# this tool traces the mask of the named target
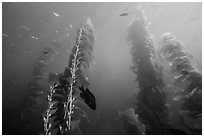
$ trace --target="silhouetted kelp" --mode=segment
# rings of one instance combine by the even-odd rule
[[[138,87],[139,91],[137,92],[136,99],[136,103],[135,108],[140,120],[145,126],[145,134],[166,134],[166,130],[164,125],[168,125],[168,110],[165,105],[165,101],[166,97],[165,93],[163,90],[163,82],[162,78],[159,74],[160,69],[155,60],[155,53],[154,44],[149,31],[148,30],[148,21],[144,15],[144,11],[137,9],[137,14],[134,19],[128,30],[128,34],[127,38],[130,45],[131,45],[132,63],[131,69],[135,73],[137,77],[136,82],[139,86]]]
[[[82,21],[81,26],[78,31],[75,46],[72,47],[72,53],[70,56],[68,66],[65,70],[63,74],[55,74],[51,73],[49,78],[49,82],[54,84],[50,86],[50,92],[48,96],[48,108],[44,116],[44,134],[48,135],[49,134],[60,134],[64,135],[69,134],[74,134],[73,132],[75,129],[79,132],[76,134],[81,134],[79,126],[80,120],[81,122],[81,117],[87,118],[88,122],[89,120],[86,113],[80,106],[81,102],[83,105],[84,103],[94,110],[96,109],[96,105],[95,98],[88,88],[89,83],[87,78],[84,74],[84,70],[88,69],[92,60],[93,48],[95,40],[93,23],[92,25],[90,18],[87,18]]]
[[[138,114],[135,114],[135,110],[134,108],[130,108],[126,110],[121,112],[120,110],[119,113],[119,119],[117,120],[122,120],[122,122],[125,132],[125,134],[134,135],[132,134],[144,135],[145,133],[145,127],[143,123],[141,123],[141,121],[139,119]]]
[[[183,115],[186,114],[190,117],[194,119],[201,119],[202,117],[202,75],[195,67],[191,59],[192,57],[193,56],[188,53],[190,52],[185,51],[185,45],[180,41],[176,39],[176,37],[169,33],[165,33],[164,35],[163,33],[162,39],[160,43],[161,48],[158,53],[160,57],[164,60],[164,63],[166,61],[165,65],[168,69],[171,74],[175,76],[173,82],[174,82],[172,86],[180,87],[180,93],[179,91],[173,99],[173,100],[182,102],[181,105],[180,109],[184,113],[180,113]],[[202,134],[202,130],[197,127],[193,128],[188,127],[183,123],[182,125],[193,134]]]
[[[30,83],[29,84],[28,94],[25,101],[24,102],[24,108],[22,112],[21,111],[21,116],[23,123],[22,135],[23,134],[36,134],[39,132],[42,125],[42,119],[41,114],[45,111],[46,107],[46,98],[45,98],[49,89],[48,80],[49,70],[48,72],[48,67],[51,56],[58,51],[60,47],[60,43],[55,41],[53,41],[46,47],[45,47],[37,60],[34,65],[34,68],[32,72],[32,79]]]

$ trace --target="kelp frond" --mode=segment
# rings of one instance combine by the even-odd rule
[[[32,72],[32,79],[30,83],[28,89],[29,87],[28,95],[26,98],[25,105],[26,105],[24,109],[21,114],[22,116],[23,123],[25,124],[22,132],[26,134],[36,134],[39,130],[40,125],[38,124],[41,122],[41,118],[39,118],[39,114],[40,115],[45,111],[46,107],[46,103],[45,96],[47,95],[49,88],[48,81],[48,77],[49,73],[48,68],[51,56],[57,52],[61,46],[59,42],[54,41],[50,43],[49,44],[49,45],[44,48],[37,59],[37,60],[34,65],[34,68]]]
[[[165,94],[163,91],[163,82],[162,78],[160,74],[160,68],[155,59],[155,52],[154,43],[152,38],[152,34],[148,30],[148,22],[142,10],[138,10],[135,18],[130,26],[128,30],[128,36],[127,38],[131,46],[132,61],[132,65],[131,67],[133,71],[137,76],[136,82],[140,85],[138,87],[139,91],[137,95],[136,102],[136,112],[140,118],[142,123],[145,125],[145,134],[165,134],[164,125],[168,123],[168,111],[165,105]]]
[[[63,74],[55,75],[51,73],[50,81],[54,81],[55,84],[54,89],[54,94],[51,89],[51,94],[47,97],[51,97],[52,99],[51,103],[49,103],[48,109],[45,117],[44,118],[45,130],[45,134],[69,134],[71,130],[75,129],[80,130],[79,125],[80,121],[79,116],[87,118],[87,113],[78,106],[78,102],[83,102],[88,105],[91,109],[95,109],[96,105],[95,102],[95,98],[93,94],[89,91],[88,86],[89,85],[88,78],[84,75],[83,71],[89,67],[93,57],[93,48],[95,40],[93,23],[92,25],[90,18],[87,18],[82,21],[81,26],[77,32],[77,36],[75,46],[72,47],[72,54],[70,55],[68,67],[65,70]]]
[[[191,58],[192,58],[189,54],[189,53],[184,50],[185,45],[180,41],[176,39],[176,37],[169,33],[166,33],[162,36],[160,54],[163,58],[165,60],[170,64],[169,67],[170,72],[175,75],[174,85],[179,87],[182,83],[186,83],[185,87],[183,89],[177,96],[178,99],[182,99],[183,102],[181,106],[181,109],[186,111],[190,117],[195,118],[200,118],[202,113],[202,76],[200,72],[196,69],[192,62]]]

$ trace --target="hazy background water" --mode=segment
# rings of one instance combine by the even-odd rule
[[[96,97],[97,107],[97,111],[88,110],[91,123],[82,120],[81,129],[83,134],[122,134],[121,126],[116,120],[119,110],[123,110],[134,105],[134,81],[135,77],[129,66],[131,62],[130,50],[126,40],[126,32],[128,25],[134,17],[134,12],[137,6],[142,4],[147,18],[151,23],[149,30],[153,33],[155,38],[159,39],[161,34],[168,32],[175,34],[179,40],[183,41],[186,45],[186,49],[190,51],[194,57],[195,64],[200,71],[202,70],[202,7],[201,3],[3,3],[2,6],[2,67],[2,91],[3,98],[2,113],[3,125],[2,129],[4,134],[21,134],[20,112],[22,108],[22,102],[28,93],[28,84],[31,79],[31,73],[34,64],[40,53],[52,40],[62,40],[62,46],[58,53],[54,55],[52,61],[49,65],[52,72],[63,72],[68,63],[69,51],[74,43],[76,36],[76,32],[83,17],[89,16],[94,24],[96,31],[96,43],[94,51],[95,59],[95,64],[90,68],[89,73],[90,88]],[[129,12],[129,16],[118,16],[124,12]]]

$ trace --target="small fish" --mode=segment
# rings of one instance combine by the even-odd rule
[[[61,16],[55,12],[52,13],[57,17]]]
[[[120,16],[128,16],[130,14],[128,13],[124,13],[120,14]]]
[[[39,39],[39,38],[35,36],[31,36],[32,39],[37,39],[35,40]]]
[[[83,100],[84,98],[84,101],[91,109],[96,110],[96,104],[95,97],[90,91],[87,87],[85,90],[84,86],[78,88],[82,91],[80,94],[80,96]]]
[[[28,27],[24,25],[21,25],[22,28],[28,31],[30,31],[32,30]]]
[[[48,51],[44,51],[43,54],[48,54],[50,52]]]
[[[69,24],[72,29],[74,27],[70,24]]]
[[[7,37],[9,36],[7,34],[3,34],[2,32],[2,36]]]
[[[200,19],[200,17],[193,17],[191,18],[187,19],[191,21],[192,21]]]

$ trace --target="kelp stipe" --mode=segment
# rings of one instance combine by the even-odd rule
[[[135,110],[138,115],[140,120],[145,126],[145,134],[166,134],[165,126],[163,126],[168,124],[168,110],[166,106],[165,107],[165,102],[166,96],[163,90],[163,81],[159,73],[159,67],[155,60],[155,53],[154,44],[149,31],[148,30],[148,22],[145,16],[143,11],[137,8],[137,13],[128,30],[128,34],[127,38],[130,45],[131,45],[132,63],[131,67],[132,71],[136,74],[137,78],[136,77],[136,82],[138,86],[138,91],[136,97],[136,101]]]
[[[79,124],[82,116],[88,119],[85,111],[79,107],[79,104],[82,103],[86,104],[90,108],[94,110],[96,109],[96,104],[94,95],[89,91],[88,86],[89,85],[88,78],[84,74],[84,70],[88,69],[92,60],[93,48],[95,40],[94,32],[94,28],[91,22],[90,18],[87,18],[82,21],[81,26],[78,31],[75,45],[72,48],[72,53],[70,56],[68,66],[65,70],[63,74],[50,74],[50,78],[49,81],[54,84],[50,88],[50,93],[48,96],[48,108],[44,116],[44,134],[72,134],[71,132],[76,129],[80,135],[80,131]]]
[[[45,111],[46,107],[46,101],[45,97],[46,97],[48,90],[49,92],[48,78],[49,72],[48,67],[51,56],[58,51],[60,47],[60,43],[55,41],[53,41],[47,46],[43,49],[34,65],[34,68],[32,72],[32,80],[29,84],[28,91],[29,89],[28,94],[24,103],[25,105],[23,110],[21,113],[23,124],[22,134],[37,134],[40,130],[42,120],[41,117],[38,117]]]
[[[176,37],[169,33],[165,33],[162,37],[162,41],[160,43],[161,48],[158,53],[159,53],[159,56],[169,65],[166,65],[170,73],[175,76],[173,81],[173,85],[181,88],[180,92],[173,98],[173,100],[178,101],[182,101],[180,109],[184,112],[189,116],[194,119],[202,118],[202,74],[197,70],[193,64],[191,59],[192,57],[193,56],[188,53],[190,52],[185,51],[185,45],[180,41],[176,39]]]

